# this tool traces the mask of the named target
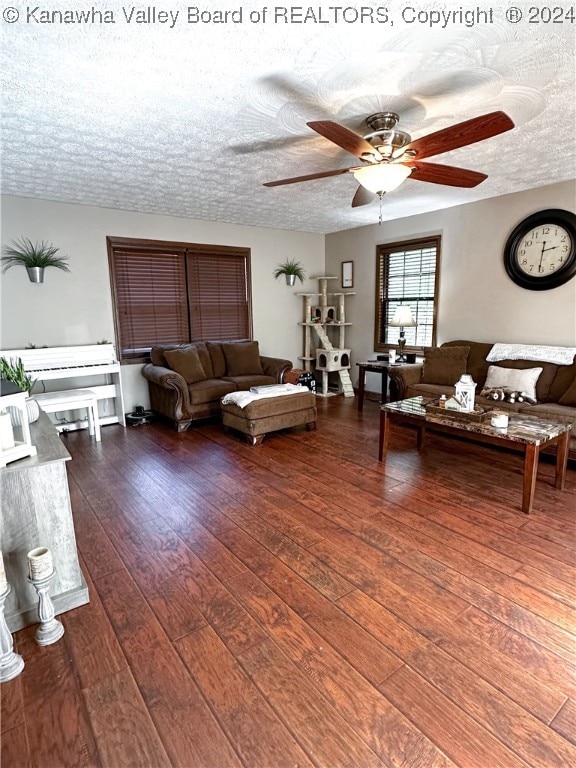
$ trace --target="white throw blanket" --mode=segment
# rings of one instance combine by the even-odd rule
[[[220,402],[223,404],[234,404],[241,408],[245,407],[250,403],[256,400],[292,394],[306,393],[310,391],[308,388],[302,385],[285,384],[279,385],[271,385],[267,392],[259,394],[255,394],[249,391],[236,391],[225,395]]]
[[[527,360],[540,361],[562,365],[571,365],[576,355],[576,347],[570,347],[551,346],[543,345],[532,345],[495,343],[493,346],[486,359],[490,362],[506,360]]]

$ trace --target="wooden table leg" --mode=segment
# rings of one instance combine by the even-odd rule
[[[525,445],[525,453],[523,479],[523,487],[522,512],[526,514],[530,514],[532,507],[534,498],[539,455],[539,446],[531,445]]]
[[[357,408],[358,412],[362,412],[363,410],[364,397],[365,387],[365,368],[359,365],[358,393]]]
[[[556,459],[556,464],[555,487],[560,490],[564,489],[569,449],[570,431],[569,429],[559,437],[558,441]]]
[[[388,372],[387,368],[383,367],[381,371],[381,404],[385,404],[387,402],[388,380]]]
[[[425,424],[417,425],[417,447],[420,452],[423,448],[426,429]]]
[[[385,409],[381,409],[380,412],[379,447],[378,461],[382,461],[384,452],[387,447],[390,426],[389,423],[389,414]]]

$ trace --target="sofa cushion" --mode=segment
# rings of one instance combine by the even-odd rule
[[[424,350],[424,360],[421,381],[423,383],[452,386],[457,382],[462,374],[466,373],[466,368],[468,355],[470,347],[466,346],[459,347],[455,346],[449,347],[426,347]]]
[[[469,347],[466,372],[472,376],[473,381],[477,383],[477,388],[481,388],[484,384],[486,377],[489,363],[485,360],[493,345],[490,343],[478,342],[466,340],[457,340],[442,344],[442,348],[453,347]]]
[[[532,369],[536,367],[542,368],[542,371],[536,382],[536,397],[539,402],[546,402],[550,400],[550,387],[556,375],[558,367],[557,365],[548,363],[523,360],[506,360],[491,364],[501,368],[521,370]]]
[[[226,376],[222,377],[225,381],[229,381],[235,384],[237,390],[246,391],[255,386],[273,385],[277,383],[276,379],[270,376],[263,374],[262,375],[256,374],[247,374],[249,375],[235,376],[234,377]]]
[[[431,384],[416,383],[408,386],[406,393],[406,398],[421,396],[428,398],[433,398],[438,399],[441,395],[445,395],[448,397],[454,394],[454,386]]]
[[[263,374],[262,366],[260,361],[259,346],[257,341],[246,342],[224,343],[221,345],[226,361],[226,376],[233,377],[246,375]]]
[[[173,370],[181,375],[188,384],[207,379],[206,373],[199,358],[198,351],[195,347],[185,347],[180,349],[166,350],[164,353],[168,366]]]
[[[214,378],[222,378],[226,372],[226,362],[222,348],[222,343],[209,341],[205,343],[210,356]]]
[[[150,357],[152,364],[161,367],[170,368],[164,353],[168,350],[172,350],[182,348],[184,345],[176,343],[172,344],[156,345],[151,348]]]
[[[197,382],[189,385],[188,389],[191,402],[193,406],[218,400],[225,395],[236,390],[236,385],[232,382],[219,379],[208,379],[203,381]]]
[[[571,384],[561,397],[559,398],[558,403],[561,405],[567,406],[576,407],[576,377]]]
[[[558,402],[571,386],[576,379],[576,361],[570,365],[558,365],[556,375],[550,387],[549,398],[551,402]]]
[[[494,365],[491,365],[488,370],[488,374],[486,380],[484,389],[505,388],[525,393],[532,400],[537,401],[536,383],[543,369],[540,367],[534,367],[527,369],[506,368]]]
[[[194,342],[194,346],[197,350],[199,359],[205,372],[205,378],[214,378],[212,363],[210,354],[208,350],[205,342]]]

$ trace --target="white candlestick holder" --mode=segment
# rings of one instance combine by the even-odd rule
[[[39,598],[38,609],[38,613],[40,624],[35,634],[35,641],[40,645],[44,646],[52,644],[60,639],[64,633],[64,627],[60,621],[55,618],[55,611],[53,603],[49,593],[50,585],[54,575],[54,570],[47,576],[40,579],[36,579],[28,578],[28,581],[34,585]]]
[[[25,664],[23,658],[13,650],[13,639],[6,622],[4,612],[5,601],[11,589],[7,582],[4,591],[0,593],[0,683],[7,682],[18,676],[24,668]]]

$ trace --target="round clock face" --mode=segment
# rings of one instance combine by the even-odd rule
[[[504,253],[504,263],[509,276],[520,286],[534,290],[541,290],[553,288],[563,284],[576,275],[576,216],[570,212],[556,209],[533,214],[523,221],[514,230],[507,241]]]
[[[517,247],[517,262],[520,269],[528,275],[543,276],[561,270],[572,250],[574,244],[570,234],[563,226],[547,224],[535,227],[522,238]]]

